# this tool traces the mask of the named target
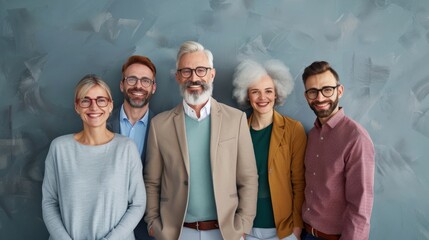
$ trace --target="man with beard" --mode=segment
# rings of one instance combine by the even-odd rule
[[[140,153],[143,166],[145,166],[145,161],[148,131],[153,113],[149,108],[149,102],[156,89],[155,77],[156,75],[156,68],[150,59],[144,56],[135,55],[128,58],[122,67],[122,79],[120,83],[120,89],[124,96],[124,101],[120,108],[116,109],[112,114],[107,123],[107,128],[112,131],[123,135],[133,139],[137,146]],[[148,234],[146,224],[142,219],[134,231],[137,240],[153,239]]]
[[[147,195],[147,204],[145,220],[148,224],[150,234],[159,240],[168,239],[231,239],[235,240],[242,239],[245,233],[249,233],[256,213],[258,179],[252,143],[245,113],[221,103],[211,97],[215,72],[212,53],[197,42],[189,41],[182,44],[177,55],[176,70],[176,79],[179,85],[183,100],[178,106],[171,110],[159,114],[153,118],[150,128],[148,143],[147,163],[144,173]]]
[[[302,76],[306,91],[305,96],[310,107],[317,116],[314,126],[309,132],[305,157],[305,178],[306,182],[305,197],[302,212],[305,228],[302,235],[302,240],[323,239],[365,240],[369,238],[370,222],[373,203],[374,165],[374,146],[368,133],[362,126],[345,115],[343,108],[338,106],[339,100],[343,95],[344,87],[339,82],[338,74],[326,61],[314,62],[305,69]]]

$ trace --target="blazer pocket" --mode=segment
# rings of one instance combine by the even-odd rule
[[[228,144],[229,141],[232,141],[236,139],[236,137],[234,136],[229,138],[224,139],[220,139],[219,141],[219,145],[224,144]]]
[[[229,198],[238,198],[238,194],[236,193],[228,195],[231,197]]]

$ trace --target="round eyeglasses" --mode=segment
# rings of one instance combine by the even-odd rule
[[[327,86],[323,87],[320,89],[312,88],[305,91],[305,93],[308,99],[313,100],[317,98],[320,91],[324,97],[330,97],[334,94],[334,90],[340,86],[340,84],[339,84],[335,86]]]
[[[189,68],[185,68],[179,69],[176,71],[180,73],[182,77],[187,78],[191,77],[192,73],[195,72],[195,73],[198,77],[202,77],[206,76],[208,70],[213,68],[207,67],[198,67],[194,69]]]
[[[95,101],[98,107],[106,107],[111,100],[109,98],[103,97],[99,97],[95,98],[83,97],[85,98],[77,99],[76,101],[78,105],[82,108],[88,108],[92,105],[93,101]]]
[[[155,81],[151,79],[146,77],[139,78],[134,76],[130,76],[128,77],[124,77],[124,79],[128,85],[132,86],[136,85],[139,80],[141,84],[144,87],[148,87]]]

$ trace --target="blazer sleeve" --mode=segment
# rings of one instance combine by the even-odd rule
[[[245,113],[243,113],[241,117],[238,137],[237,176],[237,185],[239,200],[237,214],[241,216],[244,230],[245,233],[250,233],[256,213],[256,209],[258,186],[258,177],[255,158],[253,149],[253,145],[250,134]]]
[[[304,199],[305,180],[304,167],[304,160],[306,145],[307,140],[305,130],[300,122],[295,122],[293,130],[293,135],[291,141],[292,154],[291,165],[291,177],[293,196],[293,223],[294,227],[304,228],[302,217],[302,207]]]
[[[162,156],[160,152],[155,128],[156,124],[153,120],[151,123],[149,130],[148,142],[147,146],[146,165],[144,169],[144,179],[146,188],[147,200],[146,210],[144,219],[148,226],[148,230],[152,227],[161,226],[160,217],[160,208],[159,203],[161,188],[161,176],[163,167],[163,163]]]

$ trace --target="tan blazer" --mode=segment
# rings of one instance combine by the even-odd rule
[[[258,184],[258,178],[253,148],[249,130],[247,125],[246,116],[243,112],[218,102],[211,98],[211,121],[210,154],[215,201],[220,230],[224,239],[238,240],[244,233],[248,233],[251,229],[256,212],[256,207]],[[160,240],[164,239],[175,240],[179,238],[184,221],[189,195],[189,167],[188,146],[186,141],[185,124],[185,114],[181,103],[176,108],[159,114],[152,119],[149,134],[146,163],[144,173],[147,195],[147,204],[145,218],[149,228],[153,228],[156,239]]]
[[[273,124],[270,141],[268,161],[268,169],[269,173],[268,177],[272,204],[275,224],[277,232],[277,236],[281,239],[288,236],[292,233],[294,227],[298,227],[303,228],[303,222],[301,214],[304,197],[305,180],[304,175],[304,159],[306,144],[306,133],[301,123],[291,118],[282,115],[274,110]],[[250,126],[253,115],[251,115],[248,121]]]

